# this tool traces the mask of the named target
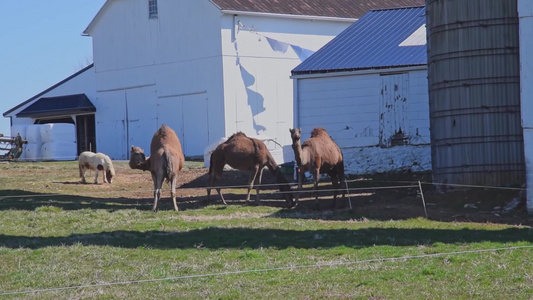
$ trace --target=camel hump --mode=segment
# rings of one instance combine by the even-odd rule
[[[229,141],[236,138],[243,137],[247,137],[245,133],[244,135],[244,133],[239,131],[240,132],[235,133],[228,138],[228,142]]]
[[[329,137],[329,135],[325,129],[321,127],[317,127],[313,129],[311,133],[311,137],[315,137],[319,136],[324,135],[328,137]]]
[[[164,124],[162,124],[160,128],[157,133],[157,134],[161,136],[165,136],[168,135],[169,132],[173,132],[173,131],[168,125]]]

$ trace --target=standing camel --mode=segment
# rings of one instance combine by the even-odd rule
[[[259,185],[261,181],[263,170],[265,166],[274,174],[279,185],[279,190],[283,192],[283,195],[289,206],[292,206],[293,199],[288,182],[265,145],[262,141],[257,139],[248,137],[243,132],[239,132],[234,134],[226,141],[217,146],[210,158],[209,179],[209,186],[207,189],[208,202],[210,197],[211,188],[222,175],[223,169],[226,163],[234,169],[243,170],[247,170],[250,172],[246,202],[250,201],[250,194],[254,184],[256,185],[256,203],[258,204],[260,200],[259,195]],[[219,188],[216,189],[224,204],[226,204],[225,200]]]
[[[305,171],[309,171],[313,175],[314,183],[315,197],[317,209],[319,209],[318,195],[316,191],[317,189],[320,174],[328,174],[331,178],[334,189],[334,201],[333,205],[337,207],[337,191],[341,186],[341,184],[344,180],[344,170],[343,155],[337,144],[331,138],[325,129],[319,127],[313,129],[311,133],[311,138],[307,139],[302,145],[300,144],[301,134],[301,129],[297,128],[293,129],[289,129],[291,136],[293,149],[298,168],[298,189],[302,191],[302,182]],[[296,197],[296,203],[298,202],[299,192]],[[343,200],[345,197],[345,191],[343,188]]]
[[[185,161],[181,146],[180,140],[171,128],[164,124],[155,133],[152,139],[150,148],[151,156],[145,159],[144,150],[135,146],[131,146],[131,152],[129,166],[133,169],[140,169],[144,171],[149,170],[152,176],[154,187],[154,201],[153,212],[157,211],[157,206],[161,196],[161,189],[164,179],[171,184],[171,194],[175,210],[178,211],[178,207],[176,201],[176,189],[178,172],[183,168]]]

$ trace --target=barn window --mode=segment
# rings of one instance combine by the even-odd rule
[[[157,0],[149,0],[148,5],[149,3],[148,9],[149,7],[149,18],[152,19],[157,19],[158,17],[158,13]]]

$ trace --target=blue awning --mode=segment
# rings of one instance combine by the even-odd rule
[[[35,118],[66,115],[83,114],[94,112],[96,112],[96,108],[91,102],[85,94],[73,94],[75,95],[70,95],[54,97],[42,97],[20,112],[15,115],[18,117],[30,117]]]

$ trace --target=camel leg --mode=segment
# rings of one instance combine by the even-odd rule
[[[213,186],[214,182],[214,178],[210,175],[209,181],[207,189],[207,201],[209,204],[210,200],[211,190],[211,186]]]
[[[259,205],[260,201],[259,191],[260,185],[262,178],[262,174],[264,169],[260,169],[259,171],[258,169],[259,175],[257,179],[256,185],[256,204]]]
[[[303,177],[305,173],[305,172],[298,168],[297,174],[298,180],[298,191],[296,194],[294,206],[295,206],[298,204],[300,193],[302,190],[302,185]]]
[[[331,207],[334,208],[338,207],[337,206],[337,201],[338,189],[342,188],[341,187],[337,174],[329,174],[329,175],[331,179],[333,188],[334,188],[333,195],[333,200],[334,200]]]
[[[246,202],[248,202],[250,201],[250,197],[251,191],[252,190],[255,179],[259,171],[259,169],[257,165],[255,168],[255,171],[250,173],[248,188]]]
[[[315,201],[317,210],[320,210],[320,208],[318,196],[318,184],[320,176],[319,170],[318,168],[312,172],[312,174],[314,181],[314,187]]]
[[[161,189],[163,178],[163,176],[157,176],[156,174],[152,174],[152,177],[154,185],[154,203],[152,211],[156,213],[157,209],[158,202],[161,197]]]
[[[220,198],[224,204],[224,205],[228,205],[228,204],[224,198],[224,196],[223,196],[220,188],[214,188],[216,189],[218,194],[220,197]],[[207,188],[207,201],[209,201],[209,198],[211,194],[211,188]],[[209,183],[209,185],[210,187],[214,185],[216,181],[216,179],[211,180],[210,178]]]
[[[207,190],[207,199],[209,203],[210,201],[211,187],[215,185],[216,181],[217,178],[214,176],[210,176],[209,183]],[[224,205],[228,205],[227,204],[221,192],[221,190],[220,188],[216,188],[216,190],[220,197]]]
[[[176,198],[176,192],[177,178],[178,177],[174,176],[171,181],[171,194],[175,211],[177,211],[179,210],[177,205]]]
[[[224,198],[222,192],[221,194],[221,190],[220,188],[216,188],[216,189],[218,193],[221,198],[222,201],[224,205],[228,205],[227,204]]]

